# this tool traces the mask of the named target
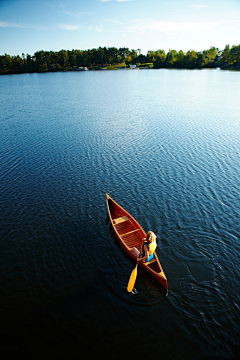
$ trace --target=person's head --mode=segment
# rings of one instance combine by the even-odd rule
[[[146,235],[146,239],[148,243],[152,243],[152,242],[156,241],[157,236],[153,233],[155,232],[149,231],[148,231]]]

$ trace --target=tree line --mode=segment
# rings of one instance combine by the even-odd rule
[[[86,50],[61,50],[57,52],[40,50],[31,55],[22,53],[21,55],[11,56],[8,54],[0,55],[0,74],[25,73],[73,70],[82,67],[87,67],[91,69],[100,69],[107,66],[113,66],[124,67],[134,63],[138,66],[152,67],[157,68],[199,69],[206,68],[214,68],[219,67],[223,69],[231,69],[240,70],[240,45],[231,47],[227,44],[223,51],[215,47],[199,52],[191,50],[185,53],[183,51],[169,50],[166,54],[164,50],[148,51],[147,55],[142,55],[140,49],[135,50],[127,48],[103,47]]]

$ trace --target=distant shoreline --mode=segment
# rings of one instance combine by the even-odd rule
[[[140,49],[135,50],[126,48],[102,48],[87,50],[61,50],[57,52],[40,50],[31,55],[22,53],[22,55],[12,56],[8,54],[0,55],[0,74],[40,73],[49,72],[99,70],[134,69],[214,69],[218,68],[224,70],[240,70],[240,45],[231,47],[227,44],[223,51],[215,47],[199,52],[190,50],[185,53],[182,51],[170,50],[166,54],[164,50],[148,51],[147,55],[142,55]]]

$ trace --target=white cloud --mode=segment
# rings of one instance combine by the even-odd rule
[[[196,8],[194,9],[205,8],[206,6],[207,5],[199,4],[194,4],[190,7]]]
[[[56,26],[61,29],[69,31],[75,31],[80,29],[85,30],[95,31],[98,32],[102,32],[104,29],[102,25],[88,26],[85,24],[86,25],[81,25],[63,24],[57,24]]]
[[[0,21],[0,28],[17,28],[26,29],[31,28],[29,29],[45,30],[46,28],[46,26],[44,25],[37,25],[27,24],[13,23],[4,21]]]
[[[98,32],[102,32],[104,29],[102,25],[97,25],[95,26],[90,26],[89,25],[88,30],[92,30]]]
[[[189,22],[178,22],[168,21],[148,20],[139,19],[137,20],[133,20],[133,24],[128,27],[129,32],[136,32],[143,33],[147,31],[170,32],[178,31],[181,30],[185,30],[191,32],[195,32],[197,33],[202,32],[210,28],[214,27],[219,24],[216,22],[201,22],[197,23]]]
[[[65,30],[72,31],[77,30],[83,27],[81,26],[83,25],[79,25],[65,24],[58,24],[57,27]]]
[[[60,13],[76,17],[79,17],[83,15],[87,15],[90,13],[84,12],[73,12],[62,10],[64,11],[58,11],[58,13]]]
[[[124,24],[120,21],[115,19],[111,19],[103,18],[102,19],[104,22],[113,23],[117,25],[121,25]]]
[[[0,27],[7,28],[11,27],[22,28],[26,28],[27,26],[22,24],[12,23],[7,22],[3,21],[4,22],[0,22]]]
[[[137,33],[141,34],[149,32],[169,33],[173,33],[181,31],[197,33],[201,33],[211,28],[215,27],[220,24],[217,22],[181,22],[161,20],[140,19],[132,20],[127,25],[115,19],[102,18],[98,23],[92,24],[88,24],[77,25],[66,23],[61,23],[56,26],[59,28],[64,29],[68,31],[73,31],[81,29],[84,30],[100,32],[116,32],[124,34],[131,33]],[[111,26],[110,28],[106,27],[107,23],[112,24],[114,27]]]

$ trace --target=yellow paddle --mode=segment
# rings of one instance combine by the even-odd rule
[[[129,279],[129,280],[128,284],[127,289],[128,292],[132,292],[132,290],[133,290],[137,275],[137,267],[138,263],[137,263],[135,268],[133,270]]]

